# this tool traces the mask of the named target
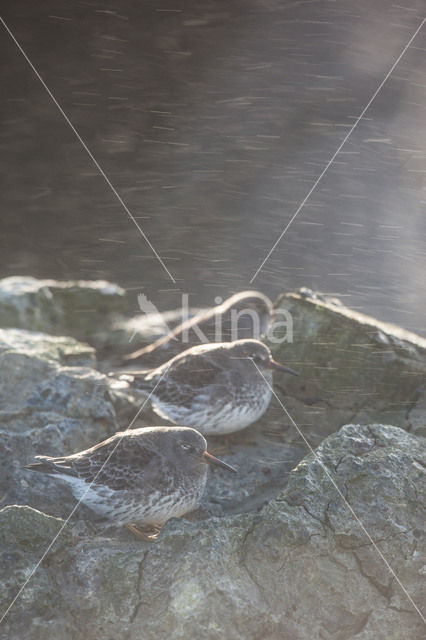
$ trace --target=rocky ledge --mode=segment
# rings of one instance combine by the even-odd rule
[[[168,521],[155,544],[142,543],[125,530],[100,531],[90,512],[80,507],[67,523],[75,502],[65,487],[21,468],[36,454],[67,454],[95,443],[126,425],[117,416],[131,416],[138,401],[129,391],[115,389],[107,376],[97,370],[94,347],[101,339],[113,349],[118,322],[124,332],[127,322],[114,294],[99,293],[97,284],[93,296],[103,295],[99,311],[95,301],[83,327],[61,319],[55,294],[41,299],[20,287],[12,294],[9,280],[0,282],[0,435],[0,617],[0,637],[15,640],[43,640],[52,633],[57,640],[207,638],[310,640],[317,637],[331,640],[424,639],[426,554],[425,525],[426,341],[306,291],[282,295],[275,306],[292,314],[293,342],[271,343],[275,356],[302,373],[300,379],[275,378],[277,398],[261,421],[237,435],[224,459],[239,468],[239,474],[231,477],[219,469],[211,472],[201,511],[188,518]],[[51,293],[70,288],[77,302],[81,286],[89,309],[92,283],[48,283]],[[135,426],[160,422],[146,410]],[[33,293],[44,289],[46,282],[32,280]],[[103,283],[103,292],[117,292],[117,286]],[[146,318],[147,339],[154,323]],[[218,438],[209,447],[224,446]],[[2,297],[5,281],[8,294]]]

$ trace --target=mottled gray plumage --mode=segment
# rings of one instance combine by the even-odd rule
[[[274,361],[267,346],[259,341],[250,339],[226,343],[199,345],[188,349],[157,368],[143,372],[129,372],[134,378],[135,387],[148,392],[155,410],[158,414],[174,423],[183,423],[196,428],[204,434],[215,435],[231,433],[242,429],[258,419],[266,411],[272,396],[272,369],[278,369],[297,375],[294,371]]]
[[[268,297],[258,291],[244,291],[232,296],[219,305],[206,310],[176,327],[171,333],[140,349],[123,357],[125,361],[139,362],[144,364],[156,362],[163,362],[186,349],[203,342],[202,337],[195,329],[199,328],[209,342],[225,342],[239,339],[258,338],[266,332],[272,315],[272,303]]]
[[[120,432],[89,449],[64,457],[37,456],[38,462],[28,465],[28,469],[45,473],[67,482],[75,498],[117,526],[135,522],[147,525],[160,526],[171,517],[178,517],[197,507],[204,491],[207,475],[207,462],[235,471],[232,467],[207,453],[205,437],[190,427],[148,427]]]

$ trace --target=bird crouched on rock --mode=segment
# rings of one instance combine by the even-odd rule
[[[273,360],[271,353],[268,347],[258,340],[247,339],[226,343],[216,343],[196,346],[188,349],[157,368],[139,372],[129,371],[135,387],[147,393],[155,411],[161,416],[176,424],[185,424],[195,428],[205,435],[218,435],[229,434],[242,429],[259,419],[268,408],[272,395],[272,374],[274,369],[298,376],[297,372]]]
[[[256,291],[243,291],[230,297],[218,305],[202,312],[175,327],[169,334],[158,339],[153,343],[124,356],[123,360],[130,363],[158,363],[170,358],[188,348],[202,343],[231,341],[239,339],[260,338],[267,331],[272,315],[272,303],[266,295]]]
[[[37,456],[37,462],[28,465],[26,469],[44,473],[67,483],[76,499],[110,522],[113,526],[124,525],[138,536],[147,539],[146,535],[134,523],[155,528],[157,535],[159,529],[169,518],[178,517],[197,508],[205,488],[207,476],[207,465],[211,464],[235,472],[234,468],[207,452],[206,439],[194,429],[182,426],[174,427],[161,426],[135,429],[117,433],[106,440],[86,450],[64,457]],[[156,536],[147,536],[150,540]]]

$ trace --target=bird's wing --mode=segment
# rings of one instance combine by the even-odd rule
[[[76,454],[68,459],[71,463],[72,468],[76,475],[87,482],[105,485],[112,489],[124,489],[134,484],[135,470],[138,475],[138,485],[147,469],[158,464],[159,456],[145,446],[135,438],[121,438],[121,433],[114,437],[81,454]]]
[[[77,477],[77,473],[73,469],[69,458],[55,458],[47,456],[42,456],[40,455],[35,457],[37,461],[23,467],[31,470],[52,475],[59,474],[63,474]]]
[[[177,357],[172,365],[162,376],[159,370],[156,379],[156,385],[154,393],[158,398],[163,399],[172,404],[176,403],[187,407],[191,406],[194,399],[204,392],[208,393],[214,388],[218,389],[225,396],[230,394],[230,376],[228,371],[213,361],[208,352]]]

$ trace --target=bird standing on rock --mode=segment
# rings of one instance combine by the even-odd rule
[[[148,393],[155,411],[161,416],[176,424],[186,424],[195,428],[205,435],[216,435],[229,434],[242,429],[259,419],[268,408],[272,395],[272,373],[274,369],[297,375],[295,371],[274,361],[268,347],[259,341],[249,339],[225,343],[199,345],[188,349],[157,368],[141,372],[128,372],[133,378],[135,387]]]
[[[208,453],[205,438],[194,429],[185,427],[163,427],[142,428],[120,432],[89,449],[64,457],[37,456],[38,462],[28,465],[27,469],[44,473],[64,481],[69,485],[74,497],[100,515],[110,520],[112,525],[125,525],[135,534],[146,539],[145,535],[132,523],[139,523],[159,529],[170,517],[178,517],[198,507],[205,488],[207,476],[207,463],[235,472],[234,468]]]
[[[272,303],[268,297],[258,291],[243,291],[232,296],[220,304],[196,315],[178,326],[167,335],[144,347],[125,356],[123,361],[145,363],[162,362],[190,347],[201,343],[230,341],[239,339],[258,338],[266,333],[272,314]]]

